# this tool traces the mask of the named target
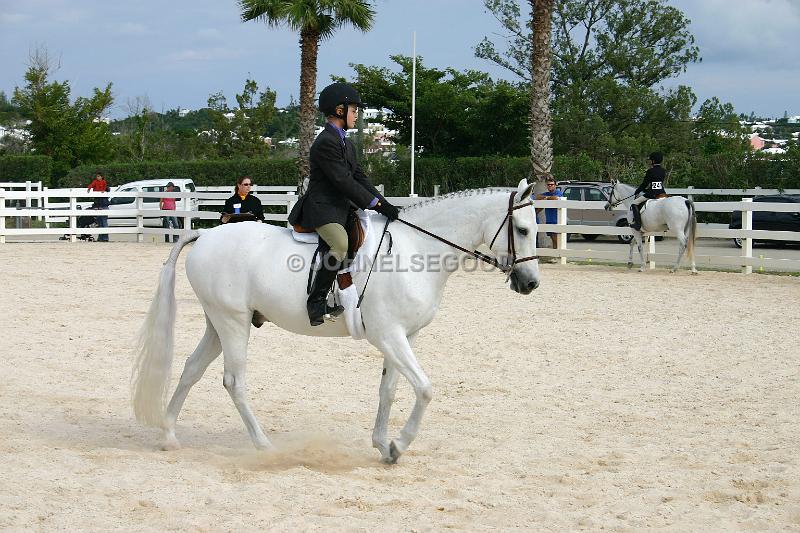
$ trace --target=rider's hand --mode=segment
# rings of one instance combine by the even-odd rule
[[[383,199],[374,206],[374,210],[386,216],[389,221],[394,221],[398,219],[399,215],[399,209],[387,201],[388,200]]]

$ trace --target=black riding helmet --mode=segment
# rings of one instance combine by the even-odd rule
[[[336,116],[336,107],[340,105],[356,105],[360,107],[364,106],[359,94],[352,86],[346,83],[337,82],[325,87],[321,92],[319,98],[319,109],[326,116]]]
[[[653,162],[654,164],[658,164],[662,163],[663,159],[663,154],[660,152],[652,152],[649,157],[649,160]]]

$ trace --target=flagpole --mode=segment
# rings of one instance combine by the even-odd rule
[[[410,161],[411,167],[410,197],[416,197],[415,190],[415,111],[416,89],[416,33],[414,30],[412,37],[412,99],[411,122],[411,157]]]

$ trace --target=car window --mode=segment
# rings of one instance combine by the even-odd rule
[[[195,192],[196,189],[195,188],[194,184],[190,182],[186,184],[186,189],[191,192]]]
[[[110,199],[110,205],[117,205],[130,204],[134,203],[135,199],[134,197],[114,197]],[[132,188],[126,188],[117,192],[131,192],[135,190]]]
[[[581,189],[573,187],[568,187],[564,189],[563,194],[567,200],[575,200],[580,201],[582,200],[581,193]]]
[[[586,189],[585,188],[586,198],[587,201],[606,201],[607,199],[599,189],[590,188]]]
[[[163,192],[166,187],[164,186],[150,186],[142,188],[143,192]],[[143,201],[145,203],[157,203],[161,200],[158,198],[144,198]]]

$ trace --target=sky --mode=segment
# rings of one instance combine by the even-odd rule
[[[0,89],[10,96],[16,86],[22,86],[29,56],[35,49],[45,49],[59,67],[52,78],[69,81],[75,96],[90,96],[92,89],[112,82],[115,102],[111,117],[125,117],[138,100],[146,99],[155,111],[204,108],[209,95],[222,90],[231,105],[248,77],[276,91],[279,107],[298,95],[300,57],[298,35],[284,28],[271,28],[262,22],[240,22],[237,0],[188,0],[119,2],[104,0],[0,0]],[[667,0],[688,15],[703,61],[689,66],[688,72],[663,83],[667,88],[683,84],[692,87],[700,102],[714,96],[733,104],[737,112],[765,116],[800,115],[800,54],[796,51],[800,24],[800,0]],[[485,8],[482,0],[373,0],[376,12],[373,29],[366,34],[346,26],[321,44],[318,62],[318,90],[330,83],[330,75],[353,77],[352,63],[394,68],[389,55],[412,55],[412,32],[416,31],[417,53],[429,67],[482,70],[495,78],[516,79],[512,73],[474,56],[474,48],[486,35],[500,45],[504,30]]]

